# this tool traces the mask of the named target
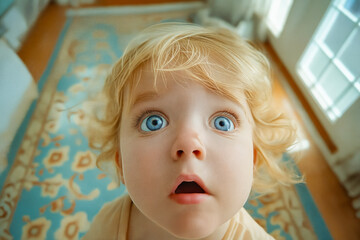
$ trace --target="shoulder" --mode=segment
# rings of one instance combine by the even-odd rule
[[[94,218],[89,230],[86,234],[83,239],[85,240],[94,239],[104,239],[104,237],[107,239],[118,239],[118,234],[120,230],[119,228],[122,227],[127,230],[128,220],[130,212],[131,201],[129,196],[125,195],[110,202],[105,204]],[[125,224],[127,226],[122,226]]]
[[[105,216],[105,219],[109,220],[109,218],[119,217],[118,216],[119,214],[126,209],[131,202],[130,197],[127,195],[125,195],[105,204],[104,205],[99,212],[95,217],[94,222],[97,220],[103,219]]]
[[[249,214],[243,207],[232,219],[233,228],[234,234],[232,235],[237,237],[233,238],[230,239],[233,239],[245,240],[250,239],[256,239],[273,240],[274,238],[263,229]]]

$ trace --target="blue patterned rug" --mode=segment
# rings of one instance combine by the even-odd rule
[[[187,21],[194,10],[175,10],[180,5],[167,5],[171,11],[162,11],[160,7],[135,7],[112,10],[111,14],[101,14],[105,9],[73,12],[69,16],[47,68],[39,83],[40,97],[32,105],[16,136],[8,155],[9,165],[0,176],[1,191],[0,200],[0,239],[79,239],[86,233],[92,220],[103,204],[123,194],[127,190],[122,186],[117,188],[110,178],[95,167],[95,153],[88,146],[88,142],[82,131],[88,120],[87,110],[92,103],[90,99],[101,89],[104,78],[113,64],[121,55],[128,41],[140,30],[151,24],[162,21]],[[332,239],[305,185],[300,184],[290,188],[280,188],[276,193],[262,197],[256,200],[249,200],[246,207],[251,215],[271,234],[277,239]],[[290,161],[289,156],[283,156]]]

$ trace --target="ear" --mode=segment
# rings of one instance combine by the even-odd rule
[[[123,173],[122,162],[120,156],[119,151],[116,151],[115,156],[115,162],[117,169],[117,173],[120,179],[121,183],[125,185],[124,177]]]

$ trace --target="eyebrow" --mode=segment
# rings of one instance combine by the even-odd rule
[[[159,94],[157,92],[153,91],[148,91],[150,92],[146,92],[141,94],[137,96],[133,102],[132,106],[134,106],[146,101],[151,100],[153,100],[159,97]]]

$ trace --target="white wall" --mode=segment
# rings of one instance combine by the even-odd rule
[[[331,166],[334,166],[336,161],[345,159],[351,157],[356,151],[360,149],[360,99],[339,119],[335,123],[331,123],[327,118],[318,105],[312,98],[310,94],[296,72],[296,65],[311,38],[314,33],[319,22],[330,4],[330,0],[318,0],[314,1],[308,0],[294,0],[293,4],[283,31],[277,39],[270,33],[269,39],[274,49],[293,77],[299,87],[309,102],[319,119],[338,148],[338,152],[331,155],[327,148],[321,147]]]

